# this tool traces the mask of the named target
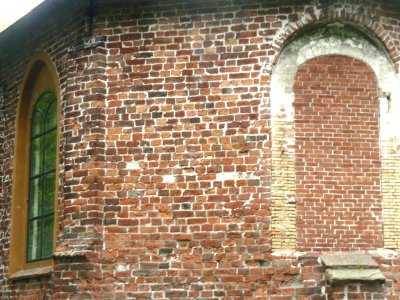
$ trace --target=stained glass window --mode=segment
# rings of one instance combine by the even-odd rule
[[[56,96],[50,92],[46,92],[40,96],[36,103],[32,114],[31,127],[30,153],[29,200],[28,232],[27,255],[28,262],[50,258],[53,252],[54,218],[56,187],[57,125],[57,103]]]

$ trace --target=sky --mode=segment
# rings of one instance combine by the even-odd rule
[[[4,30],[8,26],[10,25],[29,12],[33,8],[45,0],[0,0],[0,31]]]

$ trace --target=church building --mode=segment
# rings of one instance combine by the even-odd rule
[[[214,300],[269,300],[400,299],[400,2],[396,0],[46,0],[0,34],[0,300],[99,299],[167,300],[172,299]]]

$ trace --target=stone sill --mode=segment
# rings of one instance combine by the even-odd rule
[[[345,254],[351,253],[355,253],[351,251],[323,251],[319,252],[305,251],[303,252],[291,249],[284,249],[272,251],[271,256],[279,259],[283,258],[294,259],[304,258],[302,259],[310,259],[318,258],[322,255]],[[396,249],[380,248],[381,249],[358,251],[358,253],[362,253],[367,254],[375,258],[384,259],[400,259],[400,249]]]
[[[327,281],[333,285],[342,285],[350,283],[354,283],[377,284],[381,284],[385,283],[385,278],[379,269],[327,269],[326,272]]]
[[[320,263],[326,268],[325,272],[327,281],[332,285],[343,285],[349,283],[383,284],[385,282],[385,278],[383,274],[379,269],[379,265],[369,254],[354,252],[356,253],[344,253],[328,255],[323,255],[319,257]]]
[[[10,280],[14,281],[27,279],[34,278],[50,277],[53,271],[53,267],[51,266],[46,266],[48,267],[43,267],[28,269],[19,271],[15,273],[10,276]]]
[[[84,258],[89,254],[92,252],[83,250],[81,251],[59,251],[53,254],[53,257],[57,259],[58,258],[69,258],[80,257]]]

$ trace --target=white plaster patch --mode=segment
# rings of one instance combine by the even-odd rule
[[[290,257],[294,256],[295,251],[289,250],[284,250],[282,251],[276,251],[272,252],[272,256],[283,257]]]
[[[217,181],[234,180],[239,179],[239,174],[235,172],[226,172],[224,173],[219,173],[216,175],[216,179]]]
[[[118,264],[116,268],[117,271],[120,272],[128,271],[129,269],[129,265],[123,264]]]
[[[387,96],[382,98],[381,102],[382,106],[380,112],[381,122],[380,124],[381,128],[380,133],[381,139],[385,140],[392,138],[400,137],[400,131],[398,130],[400,127],[400,118],[398,117],[400,114],[400,74],[397,74],[397,76],[391,76],[388,81],[386,86],[383,87],[382,90]]]
[[[296,203],[296,199],[295,196],[291,195],[286,195],[286,202],[290,204],[294,204]]]
[[[380,97],[379,99],[380,111],[381,113],[385,113],[384,114],[389,112],[390,105],[388,99],[385,97]]]
[[[272,255],[278,257],[293,257],[298,258],[303,256],[307,254],[306,252],[302,252],[288,249],[289,250],[276,251],[272,252]]]
[[[162,176],[162,182],[165,183],[175,183],[176,181],[176,177],[173,175],[166,175]]]
[[[216,178],[217,181],[236,180],[241,179],[259,179],[259,178],[247,173],[243,172],[225,172],[223,173],[217,173]]]
[[[397,251],[389,249],[378,249],[376,250],[372,250],[368,252],[373,256],[378,257],[380,257],[386,259],[397,259],[399,258],[399,254]]]
[[[139,162],[135,161],[131,162],[128,162],[126,165],[126,169],[131,170],[140,170],[141,168],[139,164]]]

